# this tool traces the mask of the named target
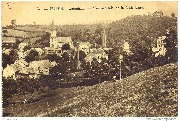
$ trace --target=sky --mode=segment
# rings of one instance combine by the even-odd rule
[[[55,25],[74,24],[89,24],[103,22],[108,22],[112,21],[119,20],[128,16],[135,15],[144,15],[142,14],[148,15],[148,12],[152,13],[156,11],[157,10],[161,10],[166,14],[170,15],[172,12],[176,14],[177,17],[177,6],[178,6],[177,2],[146,2],[148,1],[142,2],[124,2],[120,1],[110,2],[105,1],[101,2],[76,2],[78,1],[74,2],[70,1],[72,2],[2,2],[2,26],[10,25],[12,19],[16,19],[16,22],[18,25],[31,24],[34,22],[41,25],[48,24],[52,23],[52,20],[54,20]],[[63,7],[64,10],[50,10],[49,11],[50,7],[55,7],[55,8],[59,7]],[[83,10],[68,10],[71,8],[76,8],[78,7],[85,9]],[[95,8],[111,7],[112,5],[113,9],[97,9]],[[135,9],[135,5],[137,7],[142,7],[142,9]],[[122,7],[120,6],[124,7],[124,9],[116,8],[117,7]],[[133,9],[128,9],[126,8],[131,7],[132,5]],[[48,9],[48,10],[44,10],[44,9]]]

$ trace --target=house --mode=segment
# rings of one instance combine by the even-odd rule
[[[3,71],[3,77],[8,78],[14,78],[12,79],[16,80],[16,78],[24,75],[29,76],[31,78],[37,78],[41,76],[42,75],[49,75],[49,69],[55,66],[56,64],[56,62],[50,62],[49,60],[33,61],[29,63],[28,64],[25,60],[21,59],[22,60],[16,60],[14,64],[8,65],[7,66]]]
[[[103,60],[101,59],[104,58],[108,60],[108,56],[104,51],[103,49],[95,49],[97,50],[93,49],[93,51],[88,54],[85,58],[85,61],[90,63],[90,65],[93,60],[93,58],[96,58],[99,63]]]
[[[25,50],[21,51],[19,49],[18,54],[19,59],[25,59],[25,58],[29,53],[31,50],[36,50],[34,51],[38,52],[39,55],[42,55],[44,52],[44,50],[40,48],[31,48],[31,49],[24,51]]]
[[[16,79],[16,69],[12,66],[14,65],[7,65],[7,66],[3,71],[3,75],[2,76],[7,79],[8,78],[10,78],[13,77],[11,78]]]
[[[10,64],[12,65],[7,65],[7,66],[3,71],[3,77],[7,79],[8,78],[14,78],[12,79],[16,80],[17,74],[20,69],[19,65],[15,64]]]
[[[56,64],[56,62],[51,62],[48,60],[42,60],[38,61],[33,61],[29,63],[29,77],[32,78],[37,78],[41,75],[49,75],[49,69],[55,66]]]
[[[163,13],[162,10],[158,10],[160,11],[155,11],[152,15],[152,16],[157,17],[163,17]]]
[[[32,48],[29,50],[33,50],[32,49],[38,52],[39,55],[42,55],[44,52],[44,50],[40,48]]]
[[[105,53],[105,50],[107,52],[113,48],[107,48],[106,45],[106,40],[107,42],[106,37],[106,33],[104,28],[101,34],[102,38],[102,44],[100,48],[91,48],[89,49],[89,53],[88,54],[85,58],[86,63],[87,62],[90,62],[90,65],[93,60],[93,58],[96,58],[99,63],[103,60],[101,59],[104,58],[108,60],[108,54]],[[96,45],[94,46],[96,47]]]
[[[124,41],[123,47],[123,51],[127,53],[128,54],[130,54],[131,53],[130,48],[130,46],[128,42]]]
[[[24,59],[21,59],[17,60],[13,63],[19,65],[21,67],[27,67],[29,65]]]
[[[7,78],[11,78],[16,79],[19,74],[28,74],[28,70],[26,69],[28,66],[29,65],[25,60],[21,59],[19,60],[17,60],[13,63],[15,64],[7,65],[7,66],[3,71],[3,77]]]
[[[78,49],[79,47],[79,52],[80,50],[85,52],[86,55],[91,52],[90,51],[91,44],[88,42],[83,42],[79,43],[78,47],[79,45]],[[76,50],[77,52],[77,47]]]
[[[14,64],[19,66],[19,73],[25,74],[29,74],[28,73],[27,67],[29,66],[29,62],[28,64],[24,59],[18,59],[20,60],[16,60],[14,63]]]
[[[4,47],[3,52],[3,53],[9,55],[9,54],[11,51],[11,49],[5,49]]]
[[[166,51],[165,44],[167,44],[163,41],[166,39],[166,36],[161,36],[163,37],[158,37],[156,44],[156,47],[153,47],[152,50],[155,54],[155,58],[156,57],[160,55],[164,56],[167,50]]]

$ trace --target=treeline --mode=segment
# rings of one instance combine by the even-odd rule
[[[107,47],[119,47],[121,46],[123,41],[126,40],[131,44],[133,51],[136,47],[136,45],[146,46],[148,48],[150,47],[152,43],[154,43],[157,37],[162,36],[166,34],[166,30],[172,27],[177,27],[177,18],[166,17],[166,16],[162,17],[158,17],[135,15],[137,16],[131,16],[127,17],[124,19],[113,22],[109,24],[104,24],[80,25],[62,25],[56,26],[57,34],[57,36],[66,37],[71,37],[74,43],[78,41],[87,41],[93,44],[94,43],[101,44],[101,33],[104,28],[106,30],[107,40]],[[48,26],[50,30],[51,30],[51,26]]]
[[[166,17],[166,16],[162,17],[158,17],[135,15],[137,16],[130,16],[125,18],[121,20],[116,21],[109,24],[103,24],[81,25],[55,25],[56,30],[57,32],[57,36],[62,37],[71,37],[75,45],[77,41],[87,41],[91,43],[91,44],[96,43],[101,45],[101,33],[104,28],[106,30],[107,40],[107,47],[121,47],[123,41],[125,40],[129,42],[133,51],[136,51],[137,45],[140,45],[147,48],[150,48],[154,42],[155,42],[157,37],[162,36],[166,34],[166,30],[172,27],[177,27],[177,18]],[[50,35],[50,34],[46,35],[48,33],[52,30],[52,25],[45,25],[41,26],[31,25],[26,25],[24,26],[19,26],[15,29],[22,31],[36,31],[38,36],[38,34],[44,36],[48,36],[43,39],[39,40],[33,44],[37,44],[42,46],[43,47],[49,45],[49,41],[46,39],[49,39]],[[42,32],[46,33],[46,34],[42,34]]]

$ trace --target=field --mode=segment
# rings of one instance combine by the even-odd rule
[[[7,32],[2,34],[3,37],[15,37],[22,38],[29,37],[30,38],[35,37],[39,37],[43,35],[43,33],[46,33],[42,31],[35,32],[37,31],[27,31],[18,29],[4,29],[5,32],[7,30]]]
[[[18,94],[9,99],[9,105],[3,110],[4,116],[16,116],[20,117],[27,116],[41,116],[39,117],[48,116],[110,116],[118,116],[122,117],[135,116],[142,117],[146,116],[150,117],[152,116],[159,117],[163,116],[164,117],[178,116],[178,107],[177,90],[178,86],[177,73],[177,64],[172,63],[163,66],[152,68],[148,70],[137,73],[124,79],[120,81],[113,82],[113,81],[108,82],[104,82],[93,86],[83,87],[62,88],[51,90],[44,90],[44,92],[38,92],[31,94],[22,95]]]
[[[44,31],[48,31],[46,28],[46,30],[42,27],[37,28],[37,27],[24,26],[22,27],[18,27],[15,29],[3,29],[2,36],[2,40],[5,41],[9,41],[19,39],[17,40],[24,41],[25,38],[28,38],[30,43],[30,45],[34,45],[34,44],[38,39],[39,41],[46,32]]]

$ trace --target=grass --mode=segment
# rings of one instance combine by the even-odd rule
[[[7,29],[8,32],[7,33],[3,33],[2,36],[5,37],[3,36],[12,37],[18,37],[22,38],[27,37],[31,38],[35,37],[39,37],[43,35],[44,33],[44,31],[36,31],[38,32],[34,31],[21,30],[13,29]]]
[[[54,90],[47,90],[42,93],[36,93],[24,95],[15,95],[10,102],[12,102],[3,110],[4,114],[8,114],[8,116],[84,116],[92,116],[90,117],[99,116],[111,116],[130,117],[128,116],[142,117],[146,116],[151,117],[171,117],[178,116],[178,105],[177,93],[178,83],[177,76],[178,72],[177,65],[172,63],[162,66],[153,68],[133,75],[120,81],[114,82],[105,82],[93,86],[83,87],[61,88]],[[28,102],[22,102],[25,98]]]

